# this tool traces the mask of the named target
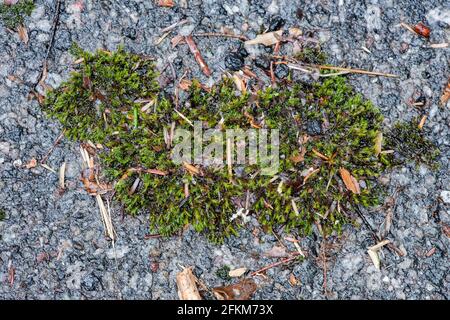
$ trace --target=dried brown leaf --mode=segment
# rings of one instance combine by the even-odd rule
[[[350,173],[349,171],[344,168],[340,168],[339,171],[342,179],[347,189],[351,191],[356,194],[358,194],[360,193],[360,189],[359,184],[356,180]]]
[[[443,93],[440,99],[441,105],[445,105],[450,98],[450,78],[445,88],[444,89]]]
[[[249,300],[255,291],[256,291],[257,287],[255,283],[252,279],[244,279],[239,282],[232,285],[213,288],[213,292],[215,296],[218,300]]]

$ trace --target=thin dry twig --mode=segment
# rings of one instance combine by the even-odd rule
[[[249,39],[246,37],[242,35],[229,34],[225,33],[206,32],[204,33],[196,33],[192,35],[195,37],[225,37],[237,39],[244,41],[248,41]]]
[[[185,40],[188,45],[189,48],[204,74],[209,77],[211,75],[211,71],[201,55],[200,51],[199,51],[197,46],[193,39],[192,35],[190,35],[185,37]]]
[[[55,14],[53,19],[53,23],[52,25],[50,42],[49,42],[44,60],[42,64],[42,68],[38,78],[38,82],[34,84],[33,91],[36,91],[37,86],[42,83],[46,76],[48,68],[48,61],[50,54],[51,51],[54,45],[56,32],[60,17],[61,6],[62,0],[57,0],[55,8]]]
[[[64,135],[64,130],[57,138],[54,143],[53,145],[50,149],[42,159],[40,162],[42,164],[44,164],[55,148],[60,142]]]
[[[355,73],[368,75],[375,76],[381,76],[394,78],[398,78],[398,75],[387,73],[378,72],[370,71],[359,69],[347,68],[331,66],[321,65],[310,65],[310,66],[318,68],[322,70],[328,70],[343,71],[351,73]]]
[[[287,258],[284,259],[266,266],[258,270],[251,273],[250,276],[255,276],[270,269],[287,263],[296,259],[298,259],[297,258],[299,254],[298,252],[293,252],[291,257]]]

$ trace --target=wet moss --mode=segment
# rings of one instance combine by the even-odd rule
[[[30,15],[34,9],[34,0],[21,0],[13,5],[8,5],[4,3],[0,4],[0,18],[5,26],[10,29],[16,29],[18,26],[23,24],[25,17]]]
[[[4,210],[0,209],[0,221],[2,221],[6,218],[6,214]]]
[[[237,234],[246,221],[245,213],[255,217],[267,232],[279,227],[305,235],[310,234],[315,225],[324,236],[340,233],[345,223],[352,223],[355,206],[373,206],[379,204],[381,192],[376,182],[377,178],[391,163],[391,158],[376,151],[376,140],[382,130],[382,116],[378,109],[353,91],[342,77],[330,77],[314,84],[298,83],[277,89],[269,88],[253,93],[238,93],[232,80],[225,78],[209,91],[203,90],[199,83],[194,81],[184,102],[177,113],[170,98],[161,93],[156,80],[157,74],[151,61],[139,56],[127,53],[122,48],[113,53],[102,51],[92,54],[74,48],[75,57],[83,61],[67,82],[47,96],[44,109],[61,122],[68,137],[77,140],[89,140],[103,145],[105,149],[99,154],[105,174],[115,183],[115,195],[129,214],[148,213],[152,233],[171,235],[180,231],[189,223],[196,231],[205,233],[213,242],[221,242],[224,237]],[[167,145],[167,133],[173,128],[191,130],[190,121],[201,121],[202,129],[217,128],[221,131],[232,128],[248,128],[280,129],[280,168],[264,176],[259,165],[234,166],[231,178],[226,165],[196,165],[197,174],[173,162],[171,156],[173,149]],[[360,192],[352,192],[345,184],[340,172],[342,168],[348,171],[360,187]],[[155,170],[166,175],[155,174]]]

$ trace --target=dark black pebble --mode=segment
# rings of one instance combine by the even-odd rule
[[[269,24],[268,31],[276,31],[281,29],[285,24],[285,20],[279,16],[274,16],[269,20]]]
[[[310,135],[314,136],[315,135],[320,135],[322,132],[322,125],[320,121],[316,120],[312,120],[307,122],[306,127],[307,134]]]
[[[270,68],[270,59],[266,56],[259,56],[261,57],[257,57],[255,61],[255,65],[260,68],[264,70],[269,70]]]
[[[241,70],[244,65],[244,57],[238,53],[236,52],[230,52],[225,58],[225,67],[230,70],[235,71]]]
[[[131,27],[129,27],[124,30],[124,35],[128,38],[132,40],[135,40],[137,36],[137,32],[135,28]]]
[[[289,69],[286,65],[282,64],[277,64],[274,71],[275,76],[279,79],[283,79],[287,77],[289,73]]]

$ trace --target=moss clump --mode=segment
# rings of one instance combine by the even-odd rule
[[[0,221],[2,221],[6,218],[6,214],[4,210],[0,209]]]
[[[382,115],[372,104],[353,92],[342,77],[334,77],[312,84],[295,83],[291,86],[277,89],[269,88],[252,93],[238,93],[232,80],[226,78],[206,93],[195,80],[182,107],[176,113],[170,99],[164,97],[159,91],[153,64],[142,57],[119,50],[113,53],[102,51],[92,54],[75,49],[74,54],[83,61],[71,78],[58,89],[48,94],[44,108],[49,114],[59,119],[69,137],[78,140],[90,140],[104,145],[104,151],[99,155],[109,178],[115,181],[116,197],[130,214],[148,212],[152,231],[167,235],[174,234],[190,223],[198,232],[205,232],[212,241],[219,242],[225,237],[236,233],[246,220],[243,215],[236,217],[236,213],[248,209],[247,214],[256,217],[267,231],[280,226],[303,235],[310,234],[315,224],[324,236],[339,232],[344,224],[352,221],[352,211],[356,205],[375,206],[379,200],[376,178],[390,162],[384,155],[376,156],[375,141],[381,129]],[[262,169],[257,165],[233,166],[231,178],[226,165],[196,165],[194,172],[185,166],[176,164],[171,159],[172,148],[168,146],[166,137],[171,128],[192,130],[187,119],[201,122],[202,129],[217,128],[222,132],[230,128],[248,128],[280,129],[280,158],[279,169],[270,175],[261,175]],[[360,192],[353,192],[345,185],[340,171],[346,169],[360,188]]]
[[[416,164],[423,163],[431,167],[436,168],[437,166],[436,159],[440,153],[439,149],[430,141],[426,138],[424,130],[418,127],[420,120],[414,117],[411,121],[397,122],[392,129],[386,133],[386,148],[395,151],[391,156],[393,164],[403,164],[408,161],[415,161]]]
[[[229,266],[225,265],[224,265],[216,271],[216,276],[225,281],[227,281],[231,280],[231,277],[229,275],[230,270],[231,270]]]
[[[316,64],[320,65],[325,63],[327,59],[326,54],[321,50],[319,46],[314,44],[310,44],[309,46],[305,46],[300,52],[295,55],[295,59],[302,62],[310,64]]]
[[[25,16],[30,16],[34,8],[34,0],[21,0],[15,4],[11,5],[4,4],[4,3],[0,4],[0,17],[6,27],[12,29],[16,29],[20,25],[24,23]]]

